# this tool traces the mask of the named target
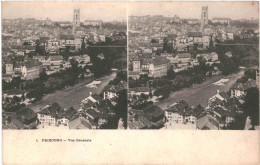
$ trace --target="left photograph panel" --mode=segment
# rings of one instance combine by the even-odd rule
[[[30,2],[2,2],[2,80],[2,125],[3,129],[125,129],[127,125],[127,33],[127,4],[122,2]]]

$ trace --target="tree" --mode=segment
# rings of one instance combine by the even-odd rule
[[[171,66],[169,70],[167,72],[167,77],[170,79],[174,79],[175,77],[175,73],[172,66]]]
[[[117,104],[115,107],[116,113],[117,118],[118,116],[117,124],[120,117],[121,118],[122,118],[124,122],[124,126],[126,129],[127,125],[127,90],[125,89],[123,90],[122,90],[118,93]]]
[[[214,50],[213,40],[212,35],[210,41],[209,46],[209,50],[212,51]]]
[[[46,70],[47,69],[43,68],[39,76],[40,80],[44,81],[48,79],[48,74],[47,76]]]
[[[244,92],[246,92],[245,101],[242,107],[244,111],[245,115],[249,116],[251,118],[251,122],[253,126],[259,125],[259,92],[258,88],[254,87],[248,89]]]
[[[71,59],[70,62],[71,67],[71,71],[75,77],[77,77],[79,72],[79,69],[78,64],[79,64],[75,59]]]
[[[85,42],[83,37],[81,47],[81,51],[85,51]]]
[[[151,39],[151,43],[158,43],[158,41],[154,39]]]

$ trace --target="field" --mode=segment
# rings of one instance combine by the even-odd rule
[[[237,73],[232,74],[227,76],[216,76],[211,78],[200,84],[192,86],[193,87],[183,89],[176,92],[170,94],[169,98],[166,99],[162,101],[155,103],[158,106],[164,110],[169,106],[175,102],[179,100],[186,100],[190,105],[195,107],[196,105],[200,104],[204,107],[208,106],[207,105],[208,99],[217,93],[217,90],[227,92],[232,85],[232,84],[236,82],[237,79],[243,76],[244,72],[242,70]],[[217,86],[212,83],[214,83],[220,80],[221,79],[229,79],[229,81],[223,86]]]
[[[110,75],[108,75],[98,79],[103,82],[96,88],[87,88],[85,85],[93,81],[94,79],[95,78],[90,78],[82,81],[74,86],[61,90],[55,92],[47,95],[42,98],[42,100],[32,104],[30,104],[27,106],[36,112],[40,111],[39,110],[39,108],[41,108],[51,103],[55,102],[59,103],[62,107],[67,108],[70,106],[72,106],[77,109],[79,108],[80,103],[84,98],[88,97],[90,92],[99,94],[103,89],[109,82],[111,80],[115,78],[116,74],[117,73],[113,73]]]

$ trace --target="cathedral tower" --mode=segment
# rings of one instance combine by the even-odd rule
[[[73,32],[75,32],[76,28],[79,27],[80,27],[80,9],[74,9],[73,16]]]
[[[204,25],[208,24],[208,6],[204,6],[202,7],[201,20],[201,30],[203,30]]]

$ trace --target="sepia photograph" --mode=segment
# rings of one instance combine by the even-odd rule
[[[128,129],[135,129],[191,130],[240,130],[259,129],[259,16],[258,2],[139,2],[137,3],[129,3],[128,16],[128,81],[129,85],[128,96]]]
[[[127,55],[126,51],[127,43],[126,5],[122,2],[47,2],[2,2],[2,98],[2,129],[109,129],[126,128],[127,112]]]
[[[251,165],[259,164],[260,147],[259,102],[259,1],[211,1],[191,1],[165,0],[144,1],[126,0],[128,1],[60,0],[49,1],[43,0],[21,1],[1,0],[1,68],[1,102],[1,151],[0,158],[5,165],[73,164],[115,164],[122,165],[127,164],[140,165],[144,164],[209,165]]]

